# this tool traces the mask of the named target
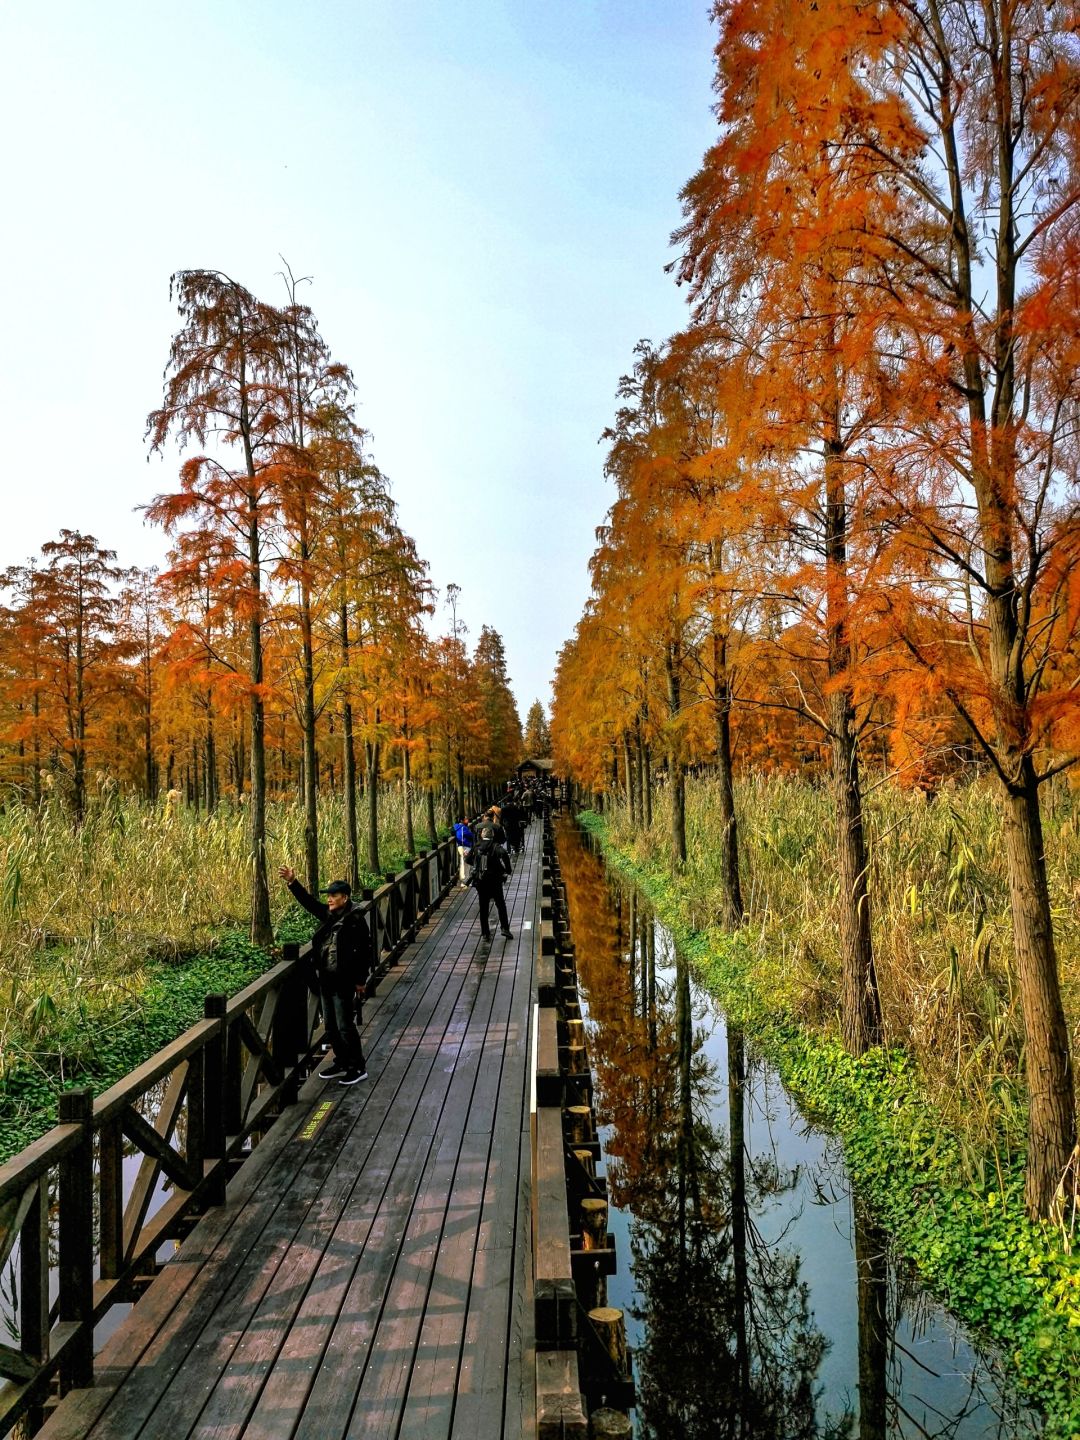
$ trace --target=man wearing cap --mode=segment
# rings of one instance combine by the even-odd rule
[[[293,868],[282,866],[279,873],[298,903],[321,922],[312,939],[311,944],[326,1033],[331,1044],[333,1057],[328,1067],[319,1072],[323,1079],[336,1079],[342,1086],[350,1086],[368,1077],[356,1018],[370,971],[371,945],[369,930],[364,916],[352,902],[350,885],[342,880],[332,881],[323,893],[327,896],[326,904],[313,897],[297,879]]]

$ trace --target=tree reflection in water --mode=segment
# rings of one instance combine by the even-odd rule
[[[563,821],[558,843],[589,1027],[611,1204],[631,1216],[631,1259],[644,1338],[636,1352],[639,1434],[648,1437],[736,1437],[740,1439],[850,1436],[859,1440],[930,1436],[952,1440],[1037,1434],[1038,1426],[1014,1404],[1003,1401],[985,1366],[968,1364],[969,1374],[936,1373],[899,1338],[918,1336],[932,1310],[904,1267],[890,1266],[887,1239],[857,1198],[850,1202],[838,1147],[830,1146],[822,1171],[780,1157],[798,1154],[772,1112],[787,1112],[787,1102],[775,1081],[762,1072],[749,1084],[743,1035],[728,1030],[725,1049],[701,1024],[717,1020],[703,996],[697,1017],[688,963],[672,951],[633,890],[614,886],[573,825]],[[818,1322],[795,1239],[807,1201],[839,1217],[830,1235],[852,1275],[850,1302],[832,1300]],[[823,1365],[834,1339],[852,1362]],[[838,1235],[843,1216],[851,1222],[851,1243]]]

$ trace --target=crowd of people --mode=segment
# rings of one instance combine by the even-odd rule
[[[512,874],[513,858],[521,853],[524,847],[526,829],[535,816],[542,816],[549,802],[546,792],[536,784],[515,779],[511,781],[501,799],[473,820],[463,817],[453,828],[458,848],[459,884],[462,888],[472,885],[477,891],[481,938],[486,944],[491,942],[490,913],[493,904],[500,923],[500,933],[506,939],[512,939],[503,888],[505,880]]]
[[[330,1046],[329,1062],[319,1073],[321,1078],[350,1086],[368,1078],[360,1032],[363,1002],[369,981],[371,961],[371,937],[364,914],[352,901],[349,882],[336,879],[323,891],[325,902],[310,894],[290,867],[282,866],[279,873],[295,900],[321,923],[312,938],[312,988],[319,994],[326,1037]],[[540,784],[511,779],[502,798],[473,820],[463,817],[452,829],[458,849],[459,886],[476,888],[482,941],[491,943],[490,914],[494,904],[503,938],[512,939],[503,887],[513,868],[513,858],[523,852],[527,827],[550,808],[550,795]]]

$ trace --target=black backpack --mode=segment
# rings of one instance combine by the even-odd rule
[[[494,841],[482,841],[473,849],[472,864],[472,878],[475,883],[486,877],[489,872],[493,857]]]

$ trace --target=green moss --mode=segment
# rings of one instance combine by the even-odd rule
[[[798,1025],[750,983],[749,955],[739,938],[716,930],[694,930],[687,919],[694,899],[662,866],[641,867],[611,843],[602,817],[587,811],[578,820],[600,842],[610,865],[635,883],[647,896],[728,1017],[773,1064],[798,1104],[841,1136],[851,1177],[935,1295],[1012,1360],[1019,1389],[1047,1415],[1047,1434],[1060,1440],[1080,1438],[1080,1256],[1067,1253],[1060,1230],[1028,1221],[1024,1209],[1023,1155],[986,1157],[982,1180],[970,1178],[973,1168],[961,1145],[919,1091],[918,1076],[904,1051],[876,1051],[854,1059],[834,1040]]]

